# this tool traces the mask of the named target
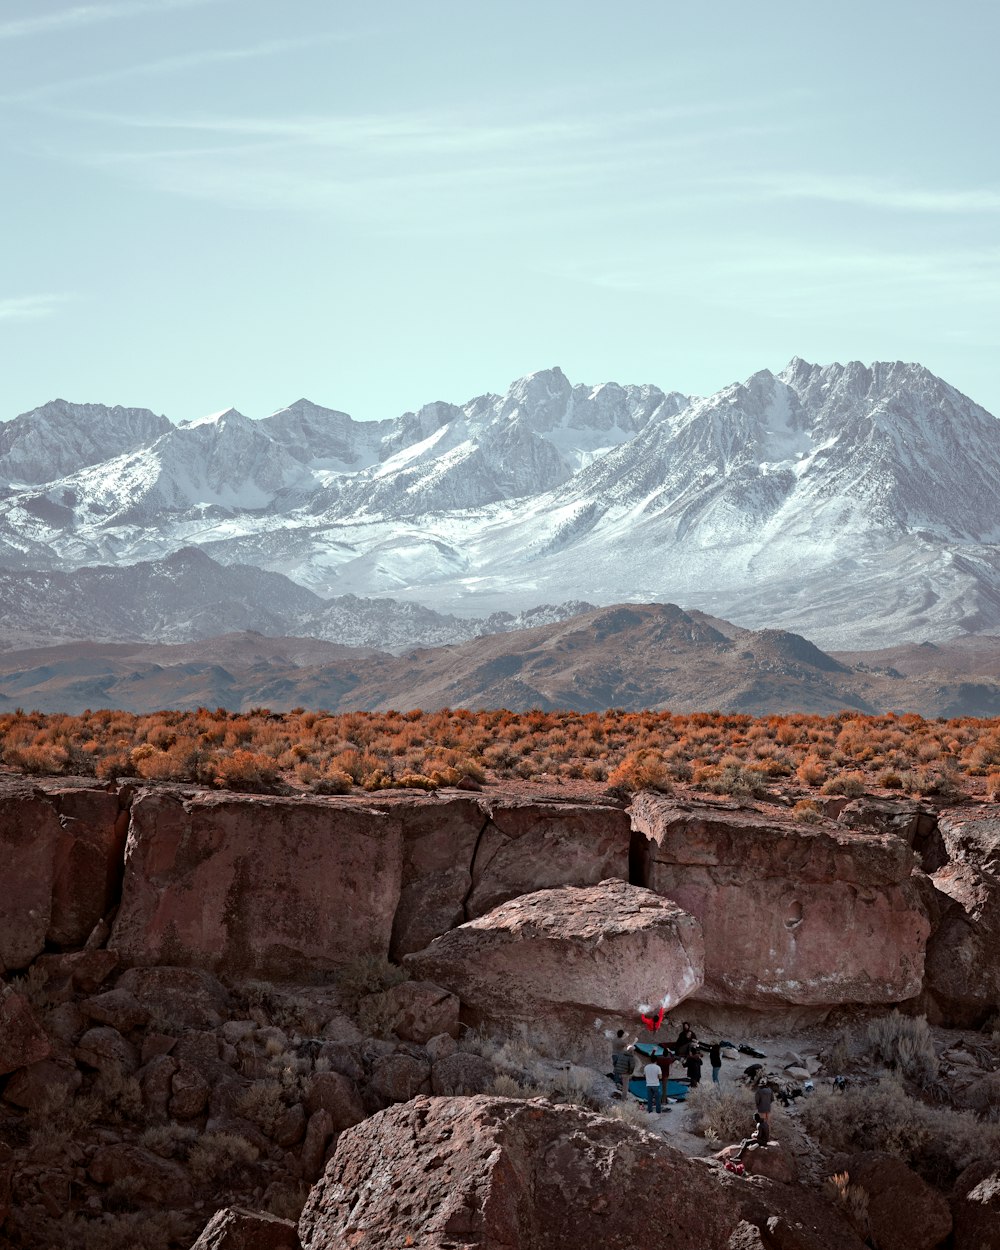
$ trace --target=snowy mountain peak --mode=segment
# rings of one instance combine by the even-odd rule
[[[195,419],[179,422],[176,428],[181,429],[191,429],[199,427],[220,427],[240,422],[250,422],[248,418],[231,406],[230,408]]]
[[[0,479],[10,482],[33,483],[49,482],[111,458],[122,452],[146,446],[172,427],[168,419],[144,408],[73,403],[57,398],[0,425]]]
[[[766,368],[701,399],[647,385],[574,384],[556,367],[514,381],[503,395],[483,394],[460,405],[437,401],[390,421],[362,422],[303,398],[258,422],[232,409],[177,426],[145,410],[53,402],[0,427],[0,560],[19,568],[133,563],[195,544],[226,564],[259,564],[324,594],[388,594],[464,613],[517,612],[546,599],[673,600],[749,626],[780,624],[831,646],[866,612],[876,621],[892,618],[884,638],[942,636],[957,629],[1000,630],[1000,429],[995,418],[919,364],[900,361],[819,365],[795,356],[777,375]]]

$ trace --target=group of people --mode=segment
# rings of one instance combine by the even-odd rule
[[[686,1073],[689,1088],[696,1088],[700,1084],[703,1066],[703,1046],[696,1037],[688,1022],[683,1022],[680,1033],[671,1047],[665,1044],[659,1045],[659,1053],[649,1055],[643,1069],[648,1112],[652,1114],[671,1109],[667,1104],[667,1092],[671,1066],[676,1062],[682,1064]],[[612,1043],[612,1065],[614,1077],[621,1083],[622,1097],[627,1099],[631,1077],[635,1066],[634,1050],[637,1039],[628,1040],[624,1029],[619,1029]],[[707,1047],[713,1083],[720,1084],[721,1058],[721,1043],[716,1042]]]

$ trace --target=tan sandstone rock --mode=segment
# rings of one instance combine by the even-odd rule
[[[333,1250],[350,1244],[358,1250],[411,1244],[424,1250],[471,1245],[480,1250],[578,1250],[585,1245],[615,1250],[655,1244],[659,1250],[723,1250],[740,1219],[735,1198],[709,1172],[651,1135],[571,1106],[554,1106],[542,1100],[422,1097],[382,1112],[342,1135],[324,1177],[311,1193],[298,1227],[304,1250]]]
[[[414,976],[447,986],[459,995],[467,1022],[526,1020],[575,1037],[577,1049],[595,1033],[595,1019],[610,1015],[634,1015],[638,1003],[665,1001],[668,1008],[697,990],[701,984],[704,946],[699,922],[663,897],[615,879],[592,886],[543,890],[508,902],[435,940],[426,950],[406,957],[404,963]]]
[[[645,873],[649,886],[699,919],[705,932],[705,984],[696,996],[702,1002],[763,1009],[791,1004],[822,1007],[844,1002],[861,1003],[895,1002],[918,995],[922,984],[925,945],[930,926],[914,874],[916,863],[911,847],[895,835],[780,823],[760,813],[731,805],[681,804],[667,797],[641,794],[632,805],[633,825],[647,837]]]
[[[401,855],[399,821],[374,811],[337,805],[329,800],[306,801],[274,798],[236,798],[205,794],[186,801],[175,794],[149,793],[134,800],[127,849],[122,902],[109,944],[129,964],[169,963],[281,980],[328,972],[363,953],[387,954],[400,887]]]

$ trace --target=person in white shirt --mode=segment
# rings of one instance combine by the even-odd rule
[[[653,1115],[655,1103],[655,1114],[661,1114],[661,1071],[659,1065],[650,1058],[644,1067],[647,1101],[647,1112]]]

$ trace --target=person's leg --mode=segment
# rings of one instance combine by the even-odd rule
[[[654,1086],[653,1090],[655,1102],[655,1109],[657,1114],[661,1114],[661,1101],[660,1086]]]
[[[647,1112],[652,1115],[653,1111],[654,1092],[658,1093],[658,1087],[647,1086]]]
[[[622,1087],[623,1099],[628,1100],[629,1090],[630,1073],[626,1070],[621,1073],[621,1085]]]
[[[720,1073],[721,1069],[718,1067],[712,1067],[712,1079],[714,1084],[720,1084]]]

